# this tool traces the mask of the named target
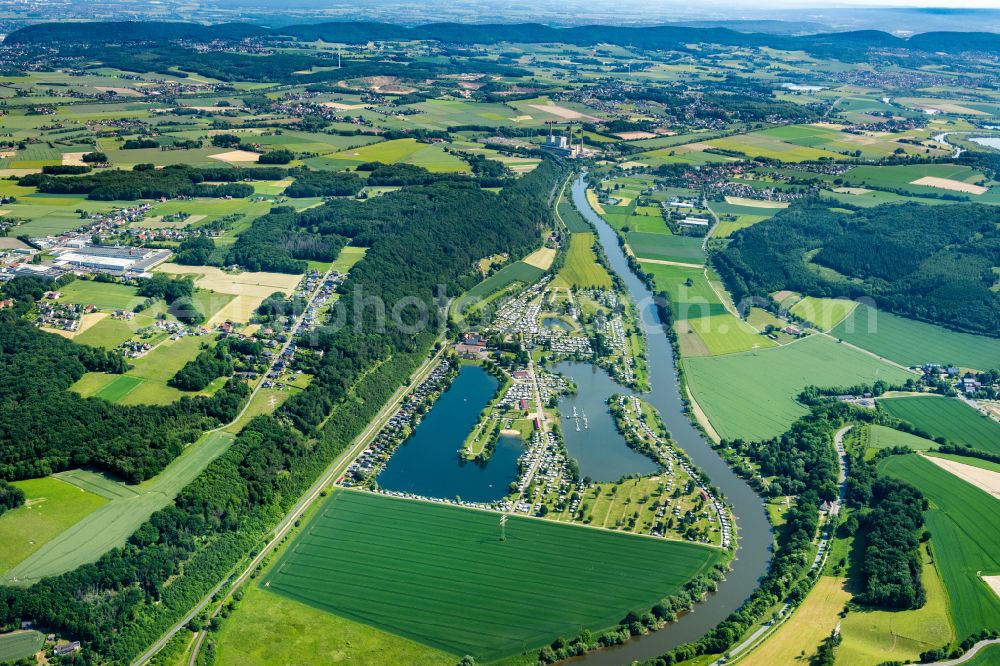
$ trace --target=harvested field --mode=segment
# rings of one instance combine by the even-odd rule
[[[998,597],[1000,597],[1000,575],[995,575],[993,576],[982,576],[983,581],[989,586]]]
[[[628,132],[623,132],[612,134],[626,141],[645,139],[657,138],[658,135],[650,132],[640,131],[632,131]]]
[[[543,270],[548,270],[552,263],[556,255],[556,250],[553,248],[540,248],[523,259],[524,262]]]
[[[236,150],[208,156],[209,158],[227,162],[256,162],[259,160],[260,154],[249,151],[241,150]]]
[[[551,104],[546,105],[542,104],[531,104],[530,107],[542,112],[551,114],[564,119],[582,119],[594,121],[598,121],[598,118],[585,114],[575,110],[560,106]]]
[[[958,462],[954,460],[931,456],[927,456],[928,460],[967,482],[983,490],[996,498],[1000,500],[1000,473],[990,470]]]
[[[348,104],[337,102],[324,102],[320,105],[330,108],[333,108],[339,110],[356,110],[364,108],[364,104]]]
[[[87,164],[81,159],[86,152],[70,152],[68,153],[62,153],[61,157],[62,165],[67,166],[86,166]]]
[[[734,196],[725,196],[726,203],[754,208],[777,209],[783,209],[788,207],[790,203],[784,202],[752,199]]]
[[[16,238],[8,237],[0,237],[0,250],[19,249],[24,249],[30,247]],[[8,211],[0,211],[0,215],[4,215]]]
[[[986,193],[988,188],[960,181],[950,179],[931,176],[926,176],[910,182],[910,184],[930,187],[979,195]]]
[[[229,273],[215,267],[193,266],[183,266],[176,264],[163,264],[157,270],[172,274],[193,275],[197,288],[235,296],[220,308],[207,323],[211,327],[227,320],[242,323],[248,322],[253,312],[266,297],[278,290],[290,295],[302,276],[278,273],[256,272]]]

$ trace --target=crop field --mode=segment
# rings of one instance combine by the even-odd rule
[[[60,574],[97,559],[110,549],[122,546],[136,529],[155,512],[167,506],[184,486],[188,484],[227,448],[234,438],[232,434],[221,432],[209,432],[188,447],[158,475],[135,487],[104,479],[100,483],[87,474],[63,474],[58,482],[63,485],[79,482],[90,488],[100,487],[106,496],[116,492],[119,496],[105,503],[103,497],[87,493],[101,501],[100,505],[68,525],[62,524],[47,543],[41,545],[0,577],[0,583],[7,584],[30,585],[47,576]],[[84,494],[84,489],[69,486],[73,493]]]
[[[879,404],[893,416],[907,421],[936,437],[943,437],[949,441],[992,453],[1000,453],[1000,425],[957,399],[929,395],[879,399]]]
[[[1000,359],[1000,339],[953,331],[942,327],[897,316],[885,311],[878,311],[866,305],[860,306],[831,331],[832,335],[908,367],[931,363],[983,370],[995,367]]]
[[[707,280],[702,269],[643,262],[642,269],[653,277],[656,290],[664,292],[669,296],[675,319],[692,319],[728,313],[725,306]]]
[[[43,648],[45,635],[37,631],[29,630],[27,631],[17,631],[0,635],[0,663],[13,662],[26,657],[31,657]]]
[[[192,275],[198,288],[194,300],[199,309],[206,317],[206,325],[211,327],[228,320],[245,324],[262,301],[278,290],[290,295],[302,276],[267,272],[249,272],[229,273],[218,268],[207,266],[184,266],[176,264],[163,264],[156,270],[176,275]]]
[[[350,491],[336,491],[264,580],[269,589],[314,606],[457,655],[470,654],[483,662],[536,647],[559,635],[572,636],[585,627],[597,630],[614,625],[630,610],[643,610],[714,564],[722,552],[694,544],[646,538],[518,517],[508,520],[506,542],[499,541],[498,514]]]
[[[597,257],[593,249],[595,234],[590,232],[572,234],[564,265],[553,281],[553,286],[564,287],[576,286],[582,288],[602,287],[607,288],[611,286],[611,278],[606,269],[597,262]]]
[[[957,636],[964,637],[983,628],[1000,626],[1000,598],[980,579],[980,574],[991,575],[1000,573],[1000,504],[991,496],[918,455],[893,456],[880,464],[879,471],[906,481],[919,488],[932,505],[925,515],[926,526],[932,537],[932,546],[950,602],[951,615]]]
[[[783,433],[793,421],[808,412],[795,398],[807,385],[844,386],[870,382],[880,378],[890,382],[902,382],[913,375],[824,337],[813,336],[787,345],[751,352],[718,356],[686,358],[682,362],[692,394],[717,432],[724,438],[765,439]]]
[[[329,157],[334,159],[360,163],[374,161],[386,163],[396,163],[401,162],[423,167],[432,172],[456,172],[469,170],[468,164],[452,154],[446,153],[440,145],[420,143],[415,139],[407,138],[387,141],[337,153]]]
[[[943,191],[938,188],[913,184],[914,181],[927,177],[941,178],[969,183],[974,183],[984,180],[984,176],[970,167],[962,165],[946,164],[917,164],[913,165],[883,166],[856,166],[841,176],[847,185],[855,187],[898,189],[906,193],[919,194],[939,194]],[[952,195],[971,197],[953,191]]]
[[[61,480],[46,477],[15,482],[14,485],[25,491],[26,501],[24,506],[5,512],[0,518],[0,531],[5,536],[0,542],[0,574],[8,571],[72,525],[105,504],[107,500],[98,494],[85,491]]]
[[[465,298],[472,302],[479,299],[483,299],[492,294],[516,282],[530,284],[537,280],[545,272],[540,269],[522,261],[517,261],[501,269],[466,292]]]
[[[417,664],[429,666],[455,666],[458,656],[313,607],[253,585],[247,591],[240,603],[237,620],[223,623],[216,637],[217,652],[215,663],[221,666],[264,666],[298,663],[306,654],[313,663],[335,664],[345,661],[362,666],[382,666],[388,664]]]
[[[891,428],[878,425],[869,425],[869,432],[868,447],[874,449],[892,448],[901,446],[918,451],[925,451],[936,446],[936,442]]]
[[[993,472],[1000,473],[1000,464],[992,461],[966,456],[936,452],[928,454],[928,457],[949,460],[960,463],[964,465],[975,467]]]
[[[592,227],[583,217],[570,202],[563,200],[558,205],[558,213],[565,224],[567,229],[571,233],[576,233],[592,231]]]
[[[844,157],[838,153],[823,149],[797,145],[765,132],[757,132],[717,139],[706,142],[709,146],[745,154],[748,158],[761,157],[779,160],[785,162],[799,162],[827,158],[836,160]]]
[[[702,240],[699,238],[661,233],[650,233],[634,231],[627,234],[627,243],[637,258],[670,261],[691,264],[704,264],[705,256],[701,246]]]
[[[823,331],[829,331],[846,318],[857,306],[857,302],[843,299],[804,297],[791,307],[790,312],[795,315],[809,321]]]

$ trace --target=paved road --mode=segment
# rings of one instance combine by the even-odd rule
[[[785,604],[779,613],[781,617],[778,621],[761,627],[740,644],[728,651],[729,659],[721,658],[713,663],[712,666],[720,666],[743,657],[754,648],[761,644],[784,624],[794,613],[788,613],[789,605]],[[834,438],[835,447],[837,452],[839,468],[838,477],[839,495],[838,508],[845,498],[846,490],[847,455],[843,442],[844,436],[852,429],[853,425],[847,425],[836,432]],[[813,570],[824,565],[829,555],[829,542],[832,535],[833,525],[829,523],[825,528],[820,539],[817,553],[811,568]]]
[[[960,657],[956,659],[934,662],[925,666],[957,666],[966,662],[975,657],[978,652],[989,645],[1000,644],[1000,639],[990,639],[977,642],[973,647]]]

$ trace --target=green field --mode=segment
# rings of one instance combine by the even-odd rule
[[[37,481],[58,483],[69,488],[76,498],[82,495],[84,489],[66,485],[76,483],[115,498],[108,502],[95,495],[90,495],[101,501],[98,509],[91,509],[71,522],[64,520],[47,543],[36,549],[0,578],[0,583],[30,585],[47,576],[60,574],[97,559],[111,548],[123,546],[131,534],[155,512],[167,506],[179,492],[228,447],[235,436],[222,432],[211,432],[190,446],[158,475],[137,486],[130,486],[92,475],[75,472],[60,474],[62,480],[42,479]]]
[[[925,451],[936,446],[936,443],[930,440],[884,426],[876,425],[870,425],[868,447],[874,449],[881,449],[901,446],[918,451]]]
[[[652,233],[633,231],[627,234],[626,240],[636,257],[643,259],[648,259],[668,261],[691,264],[703,264],[705,260],[705,255],[702,249],[702,239],[693,237],[661,233]]]
[[[265,666],[299,663],[308,654],[310,663],[331,664],[344,662],[365,666],[382,666],[388,664],[416,664],[431,666],[453,666],[459,658],[454,655],[311,606],[254,585],[247,590],[234,617],[223,624],[217,635],[217,655],[214,663],[220,666]]]
[[[567,230],[571,233],[587,232],[592,231],[592,227],[583,217],[569,201],[563,200],[559,202],[557,209],[560,217],[566,225]]]
[[[484,298],[514,283],[519,282],[527,285],[536,281],[545,271],[522,261],[517,261],[501,269],[466,292],[464,299],[471,303]]]
[[[435,144],[420,143],[416,139],[406,138],[387,141],[341,152],[331,156],[333,159],[359,163],[375,161],[386,163],[407,163],[422,167],[432,172],[456,172],[469,170],[468,164],[452,154],[445,152],[442,146]]]
[[[643,610],[719,560],[723,552],[697,545],[594,530],[558,523],[512,517],[507,524],[507,541],[499,541],[498,514],[352,491],[336,491],[264,580],[269,589],[314,606],[457,655],[471,654],[478,660],[492,660],[539,646],[559,635],[570,637],[585,627],[597,630],[615,625],[629,610]]]
[[[367,248],[350,246],[345,246],[340,252],[332,265],[333,270],[342,273],[348,273],[353,266],[364,258]]]
[[[848,664],[877,664],[892,660],[918,660],[921,652],[947,644],[954,639],[954,630],[949,616],[948,597],[936,562],[929,556],[926,545],[921,547],[923,562],[921,577],[927,597],[925,604],[920,609],[902,610],[885,610],[865,608],[854,608],[841,622],[842,644],[837,650],[837,663]]]
[[[1000,644],[993,644],[985,647],[974,657],[970,661],[965,662],[965,666],[995,666],[1000,663]]]
[[[593,232],[574,233],[570,238],[570,244],[566,254],[565,264],[553,281],[553,286],[564,288],[575,286],[581,288],[609,288],[612,284],[610,276],[604,266],[599,263],[593,248],[596,236]]]
[[[15,482],[14,484],[26,493],[26,505],[6,512],[0,517],[0,532],[5,536],[0,542],[0,573],[8,571],[68,528],[96,510],[108,501],[101,495],[86,491],[60,480],[46,477]]]
[[[995,498],[917,455],[893,456],[880,464],[879,471],[904,480],[919,488],[932,505],[925,515],[926,527],[931,533],[934,553],[949,597],[951,615],[959,639],[983,629],[1000,627],[1000,598],[981,580],[980,575],[1000,575],[1000,505]]]
[[[952,331],[939,326],[907,319],[860,304],[852,313],[831,331],[832,335],[884,357],[907,366],[917,366],[926,363],[936,363],[983,370],[995,367],[1000,363],[1000,339]]]
[[[682,362],[692,394],[717,432],[724,438],[765,439],[783,433],[793,421],[808,411],[794,399],[807,385],[846,386],[882,379],[891,382],[902,382],[913,375],[825,337],[813,336],[787,345],[757,351],[719,356],[686,358]]]
[[[789,309],[791,313],[812,323],[823,331],[828,331],[844,320],[857,306],[857,302],[841,299],[804,297]]]
[[[743,153],[749,158],[762,157],[779,160],[785,162],[798,162],[816,160],[820,158],[843,159],[842,155],[824,149],[798,145],[784,140],[780,137],[764,132],[752,133],[711,140],[707,144],[721,149]]]
[[[667,294],[670,299],[674,320],[691,319],[729,313],[711,286],[702,269],[642,262],[642,270],[653,277],[656,290]]]
[[[0,663],[11,662],[33,655],[42,649],[45,639],[45,635],[37,631],[32,630],[28,631],[18,631],[0,635]]]
[[[131,310],[145,299],[136,295],[136,288],[116,283],[107,283],[78,279],[59,289],[63,295],[58,299],[62,302],[86,305],[92,305],[101,310]]]
[[[1000,425],[957,399],[928,395],[880,399],[879,404],[891,415],[907,421],[935,437],[942,437],[954,443],[993,453],[1000,453]]]
[[[774,341],[762,335],[743,320],[726,312],[703,317],[682,319],[675,322],[675,330],[681,338],[681,351],[684,356],[719,355],[742,352],[756,348],[760,349],[776,346]],[[686,344],[689,340],[684,337],[696,336],[707,353],[702,353],[698,343]]]

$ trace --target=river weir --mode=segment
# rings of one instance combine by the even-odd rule
[[[585,179],[581,175],[572,186],[573,201],[579,211],[595,228],[611,269],[623,279],[630,296],[637,306],[646,341],[651,391],[641,396],[658,410],[677,444],[712,481],[732,507],[738,530],[738,549],[727,579],[720,583],[718,591],[696,606],[694,611],[659,630],[633,639],[623,645],[590,653],[572,661],[595,666],[610,666],[653,658],[681,644],[699,639],[740,606],[753,592],[760,577],[766,573],[771,551],[772,535],[762,500],[717,454],[685,413],[671,343],[656,306],[652,293],[631,269],[614,231],[591,207],[587,200]]]

